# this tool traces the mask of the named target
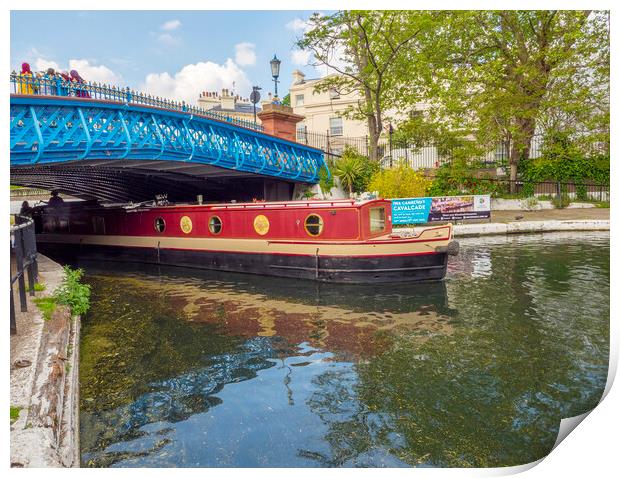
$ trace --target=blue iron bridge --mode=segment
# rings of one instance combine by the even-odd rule
[[[69,82],[59,77],[34,77],[12,74],[10,106],[10,150],[11,184],[54,189],[80,197],[110,200],[145,200],[164,193],[175,199],[194,197],[198,194],[219,199],[237,195],[269,196],[266,190],[268,184],[277,184],[270,190],[280,190],[272,199],[285,199],[288,184],[292,193],[294,183],[318,183],[321,167],[329,175],[323,151],[263,133],[260,126],[187,105],[105,85]]]

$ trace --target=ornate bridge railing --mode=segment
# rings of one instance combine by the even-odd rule
[[[21,93],[10,95],[10,166],[28,166],[89,159],[130,159],[179,161],[204,164],[240,171],[311,183],[318,183],[318,172],[325,165],[323,151],[213,118],[207,115],[169,108],[165,105],[145,105],[127,101],[127,97],[96,99],[79,96],[65,96]],[[39,88],[50,87],[50,83],[38,83]],[[27,84],[16,82],[17,87]]]
[[[120,87],[92,82],[80,83],[63,79],[59,74],[51,77],[47,75],[41,76],[20,75],[14,72],[10,76],[11,94],[23,94],[88,98],[109,100],[157,107],[175,111],[181,111],[208,117],[219,121],[228,122],[246,128],[263,131],[263,127],[253,122],[242,120],[212,111],[188,105],[184,101],[180,102],[153,96],[131,90],[129,87]]]

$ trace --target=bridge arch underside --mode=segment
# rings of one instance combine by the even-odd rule
[[[219,201],[286,200],[292,200],[296,182],[278,179],[261,175],[215,167],[210,165],[160,160],[106,160],[86,160],[30,166],[12,166],[10,172],[11,184],[59,191],[60,193],[84,199],[96,199],[113,202],[137,202],[150,200],[160,194],[166,194],[171,202],[195,202],[198,195],[202,195],[205,202]]]

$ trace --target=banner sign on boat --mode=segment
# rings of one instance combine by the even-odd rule
[[[439,221],[446,221],[490,218],[490,195],[473,195],[467,196],[424,197],[420,198],[392,199],[392,224],[415,224]]]

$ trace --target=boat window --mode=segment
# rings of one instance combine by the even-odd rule
[[[216,235],[221,233],[222,228],[222,223],[221,219],[217,216],[212,216],[209,220],[208,226],[211,233]]]
[[[372,208],[369,210],[370,218],[370,231],[371,233],[383,231],[385,228],[385,210],[384,206],[379,208]]]
[[[318,236],[322,233],[323,227],[323,221],[320,215],[315,214],[311,214],[306,217],[304,224],[305,229],[308,234],[312,236]]]
[[[166,225],[164,219],[160,217],[159,217],[155,219],[154,224],[155,230],[160,233],[162,233],[165,231]]]

